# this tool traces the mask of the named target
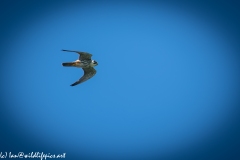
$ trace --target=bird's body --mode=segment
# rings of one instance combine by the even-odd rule
[[[96,74],[96,69],[95,71],[94,66],[98,65],[98,64],[95,60],[91,60],[91,56],[92,56],[90,53],[77,51],[65,50],[61,50],[64,51],[71,52],[75,52],[79,54],[79,59],[73,62],[68,62],[62,63],[63,66],[68,67],[73,67],[82,68],[84,72],[84,75],[77,81],[70,86],[74,86],[83,82],[91,78]]]
[[[94,65],[92,61],[93,60],[85,60],[79,61],[81,60],[77,60],[73,62],[68,62],[62,63],[63,66],[74,67],[81,68],[90,67],[94,67]]]

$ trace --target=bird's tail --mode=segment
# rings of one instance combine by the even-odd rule
[[[66,62],[61,64],[63,65],[61,66],[67,66],[65,67],[72,66],[76,66],[76,63],[74,62]]]

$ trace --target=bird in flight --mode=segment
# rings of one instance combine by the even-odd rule
[[[96,61],[91,59],[92,55],[92,54],[85,52],[78,51],[66,50],[61,50],[63,51],[70,52],[74,52],[79,54],[79,58],[76,61],[72,62],[68,62],[62,63],[63,66],[68,67],[73,67],[82,68],[84,72],[84,75],[77,81],[70,85],[73,86],[74,86],[86,81],[91,78],[96,74],[96,69],[95,71],[94,66],[96,66],[99,64]]]

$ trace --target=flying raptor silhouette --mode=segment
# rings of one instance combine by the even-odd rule
[[[91,78],[96,74],[96,69],[95,71],[94,66],[96,66],[99,64],[96,61],[91,59],[92,55],[92,54],[85,52],[78,51],[66,50],[61,50],[63,51],[70,52],[74,52],[79,54],[79,58],[76,61],[72,62],[68,62],[62,63],[63,66],[68,67],[73,67],[82,68],[84,72],[84,75],[77,81],[70,85],[73,86],[74,86],[86,81]]]

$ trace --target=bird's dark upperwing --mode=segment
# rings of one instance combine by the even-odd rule
[[[92,67],[85,67],[87,68],[82,68],[84,71],[84,75],[77,81],[74,83],[70,85],[73,86],[74,86],[86,81],[87,80],[91,78],[96,74],[96,70]]]
[[[85,52],[78,51],[66,50],[61,50],[63,51],[70,52],[74,52],[79,54],[80,56],[79,55],[79,60],[91,60],[92,54]]]

